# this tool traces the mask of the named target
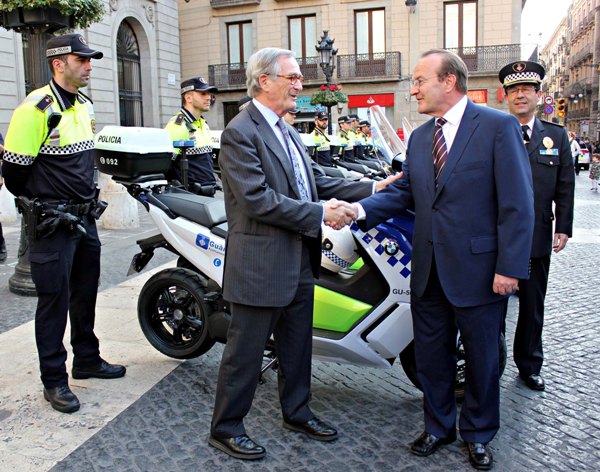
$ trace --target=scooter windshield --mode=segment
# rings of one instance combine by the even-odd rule
[[[404,143],[400,138],[386,117],[384,112],[377,104],[370,108],[371,135],[374,147],[379,158],[390,166],[395,159],[402,161],[405,159],[406,147]],[[405,141],[409,140],[405,128]]]

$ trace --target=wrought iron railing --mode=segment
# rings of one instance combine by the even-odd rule
[[[400,52],[387,52],[385,53],[362,54],[352,55],[341,55],[337,57],[337,76],[340,81],[356,78],[364,79],[383,78],[390,80],[400,80],[401,72],[401,56]]]
[[[259,4],[262,2],[259,0],[210,0],[211,7],[216,9],[218,8],[222,8],[234,6],[250,5]]]
[[[448,49],[461,57],[467,66],[469,72],[477,72],[498,71],[507,64],[521,59],[522,48],[522,44],[509,44],[505,45],[487,46],[472,47],[456,48]]]

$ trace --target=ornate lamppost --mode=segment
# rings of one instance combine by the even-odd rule
[[[333,48],[334,39],[330,38],[328,34],[328,30],[324,30],[320,41],[315,47],[319,55],[320,59],[319,63],[325,76],[326,82],[311,98],[311,104],[315,105],[319,104],[327,108],[328,122],[328,134],[332,134],[331,108],[339,103],[345,103],[348,101],[346,96],[341,91],[341,87],[331,82],[335,68],[335,57],[338,50]]]

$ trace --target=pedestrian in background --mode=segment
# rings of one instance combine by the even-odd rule
[[[94,218],[98,215],[97,190],[94,180],[93,140],[95,121],[91,100],[79,90],[87,86],[92,68],[91,59],[102,59],[103,53],[90,48],[81,34],[69,34],[51,38],[47,43],[46,56],[53,76],[49,84],[30,93],[14,112],[6,136],[3,169],[6,187],[15,195],[34,200],[42,206],[29,205],[21,208],[28,216],[32,211],[38,222],[28,227],[31,274],[38,297],[35,319],[35,335],[45,399],[58,411],[71,414],[80,408],[79,400],[69,387],[66,366],[67,353],[63,344],[68,314],[70,320],[73,355],[72,377],[76,379],[96,378],[111,379],[125,376],[125,366],[109,364],[100,357],[99,342],[94,333],[95,309],[100,273],[100,243]]]
[[[575,133],[572,131],[568,132],[569,137],[569,141],[572,159],[575,172],[576,175],[579,175],[579,167],[578,163],[579,157],[581,153],[581,147],[577,141]]]
[[[516,290],[519,278],[527,278],[533,226],[533,196],[530,169],[517,120],[508,114],[473,104],[467,97],[467,67],[458,55],[442,49],[434,49],[423,54],[415,66],[410,94],[418,101],[418,112],[435,117],[411,132],[403,168],[403,177],[383,191],[356,203],[359,218],[365,217],[364,229],[370,229],[407,209],[414,210],[415,218],[411,271],[411,305],[417,374],[424,395],[424,432],[410,445],[414,455],[429,456],[441,446],[455,441],[457,408],[455,398],[457,329],[459,329],[465,352],[465,395],[459,418],[460,435],[467,444],[470,463],[477,469],[490,469],[494,461],[488,445],[499,429],[499,340],[508,297]]]
[[[542,335],[544,316],[544,306],[547,289],[551,252],[558,253],[563,250],[572,234],[573,225],[575,180],[571,150],[566,130],[562,126],[535,118],[535,111],[542,94],[540,88],[545,71],[541,65],[530,61],[517,61],[504,66],[499,73],[499,79],[502,84],[510,113],[516,117],[521,125],[524,143],[528,152],[533,182],[535,221],[531,252],[529,278],[519,280],[519,310],[513,349],[513,357],[521,378],[531,390],[545,390],[545,384],[541,371],[543,360]]]
[[[589,177],[592,181],[592,185],[591,190],[597,192],[600,178],[600,154],[592,154],[592,161],[590,165]]]

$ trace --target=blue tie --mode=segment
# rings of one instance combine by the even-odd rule
[[[286,125],[281,117],[277,122],[277,124],[283,135],[287,150],[288,156],[292,164],[293,169],[301,198],[303,201],[310,201],[310,200],[306,186],[300,170],[300,164],[294,151],[295,147],[292,141]]]

